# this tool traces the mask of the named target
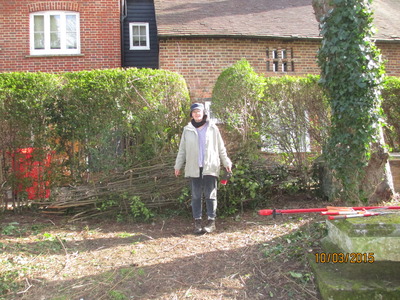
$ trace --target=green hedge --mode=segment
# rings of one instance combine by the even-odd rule
[[[212,109],[219,119],[223,121],[230,131],[236,134],[236,138],[242,147],[253,147],[252,142],[257,141],[260,136],[260,128],[258,128],[262,115],[259,110],[260,104],[263,98],[264,86],[265,84],[264,79],[255,72],[247,60],[243,59],[232,66],[224,70],[219,76],[213,89],[212,97],[213,101],[212,105]]]
[[[400,77],[386,77],[384,81],[384,88],[382,92],[383,99],[382,106],[383,111],[385,115],[385,119],[386,125],[384,128],[385,135],[385,139],[386,143],[390,146],[390,150],[394,152],[400,152],[400,87]]]
[[[186,83],[181,76],[167,71],[144,69],[110,69],[57,74],[37,73],[0,73],[0,115],[1,183],[16,184],[8,171],[11,167],[6,155],[20,148],[31,147],[47,150],[38,156],[52,150],[56,155],[58,169],[51,173],[53,184],[82,182],[88,173],[106,176],[109,171],[122,171],[151,160],[155,162],[159,158],[176,154],[182,128],[187,120],[187,112],[190,102]],[[256,74],[248,62],[243,59],[221,73],[213,91],[213,111],[225,126],[226,142],[236,145],[230,153],[239,172],[235,173],[230,187],[221,189],[221,206],[224,212],[236,211],[240,205],[257,195],[261,203],[265,193],[273,187],[290,185],[290,189],[299,190],[312,184],[311,167],[314,158],[319,156],[327,137],[330,114],[329,105],[318,84],[319,76],[269,78]],[[398,124],[400,113],[400,79],[395,77],[385,77],[382,107],[386,115],[386,139],[392,150],[398,151],[400,143],[400,128]],[[279,150],[279,157],[285,168],[266,173],[258,158],[261,148]],[[306,156],[301,152],[304,132],[308,132],[311,150]],[[286,171],[295,168],[296,179]]]
[[[273,141],[272,150],[286,153],[290,152],[290,146],[295,148],[296,152],[301,152],[302,145],[296,144],[306,129],[310,137],[311,149],[320,152],[328,136],[328,128],[330,124],[330,107],[327,99],[318,83],[320,78],[317,74],[301,77],[284,76],[280,77],[265,77],[256,73],[246,60],[241,60],[224,70],[218,78],[213,90],[213,113],[220,119],[235,140],[242,140],[243,147],[248,147],[247,143],[271,146],[269,141]],[[398,121],[400,117],[400,78],[387,76],[383,82],[382,99],[382,107],[386,124],[386,141],[393,151],[399,151],[400,145],[400,126]]]
[[[314,177],[312,168],[314,160],[322,154],[322,150],[328,139],[330,124],[330,105],[319,83],[320,76],[311,75],[303,77],[296,77],[288,76],[267,78],[256,73],[247,61],[241,60],[222,72],[215,85],[213,92],[213,111],[220,120],[224,122],[228,137],[236,142],[240,149],[235,149],[234,162],[250,162],[261,155],[260,149],[275,153],[274,158],[278,157],[282,166],[288,170],[294,170],[295,177],[289,175],[282,179],[298,183],[298,188],[302,189],[313,186],[317,183],[318,179]],[[395,77],[386,77],[384,83],[382,107],[386,115],[386,140],[392,149],[398,151],[400,143],[400,127],[398,123],[400,115],[400,79]],[[253,166],[248,169],[244,169],[236,181],[242,178],[249,182],[250,175],[255,172]],[[252,193],[263,194],[260,183],[258,188],[253,188]],[[306,135],[311,148],[305,149],[303,144]],[[248,192],[243,197],[247,199],[255,198]],[[259,147],[248,147],[255,144]],[[247,191],[242,187],[241,192]],[[231,202],[235,196],[231,196]]]
[[[213,92],[213,112],[226,124],[226,128],[231,134],[230,139],[241,140],[239,152],[252,150],[251,156],[257,154],[261,148],[265,148],[266,152],[280,153],[281,158],[289,164],[294,164],[297,169],[303,171],[305,163],[309,167],[309,162],[302,153],[311,151],[319,153],[327,137],[327,128],[329,124],[329,105],[318,83],[319,76],[295,77],[286,76],[282,77],[266,77],[257,74],[246,60],[241,60],[221,73],[215,85]],[[307,140],[311,145],[311,149],[307,149],[303,143]]]
[[[97,70],[55,74],[20,72],[22,73],[0,73],[0,144],[4,162],[6,154],[21,148],[31,147],[55,152],[64,172],[55,172],[59,175],[72,174],[72,178],[76,181],[82,180],[83,173],[127,169],[132,165],[176,151],[180,135],[189,105],[189,95],[185,81],[180,75],[168,71],[132,68],[124,69]],[[53,178],[52,182],[57,182],[57,178]]]

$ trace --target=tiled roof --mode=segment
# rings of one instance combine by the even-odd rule
[[[159,36],[235,36],[258,37],[309,38],[319,38],[319,29],[310,0],[155,0],[158,31]],[[400,0],[374,0],[375,16],[374,22],[378,29],[375,38],[387,40],[394,39],[400,40],[400,19],[397,15],[400,10]]]
[[[380,39],[391,40],[400,40],[400,0],[374,0],[373,4],[374,10],[374,23],[377,28],[376,38]]]

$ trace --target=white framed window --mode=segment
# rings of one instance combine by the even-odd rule
[[[42,12],[37,12],[30,14],[30,51],[31,55],[49,55],[72,54],[80,54],[80,30],[79,13],[75,12],[61,11],[46,11]]]
[[[272,71],[273,72],[284,72],[282,73],[290,72],[294,72],[294,68],[293,49],[291,48],[288,49],[279,47],[278,49],[271,49],[267,48],[266,51],[266,68],[268,72]]]
[[[204,101],[205,111],[208,116],[209,120],[210,120],[218,124],[222,122],[221,121],[217,119],[212,111],[211,107],[212,105],[212,99],[210,98],[205,98]]]
[[[149,50],[150,48],[149,27],[149,23],[141,22],[131,22],[133,23],[129,23],[129,30],[130,50]]]
[[[288,72],[288,63],[287,62],[283,62],[281,68],[282,66],[282,72]]]
[[[272,65],[273,67],[273,72],[278,72],[279,71],[278,67],[279,65],[278,61],[274,61]]]
[[[311,148],[310,135],[307,128],[302,125],[303,123],[309,124],[310,121],[307,112],[305,111],[303,116],[297,117],[295,116],[294,112],[285,107],[286,111],[272,117],[273,122],[271,122],[270,136],[267,139],[264,135],[262,138],[263,144],[262,151],[267,153],[304,152],[310,152]],[[300,120],[297,123],[296,120]]]

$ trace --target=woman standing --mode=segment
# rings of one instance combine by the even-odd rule
[[[185,164],[185,177],[190,178],[192,212],[195,222],[195,233],[199,234],[204,232],[208,233],[213,232],[216,228],[215,223],[217,204],[217,178],[219,175],[221,163],[225,168],[227,172],[231,172],[232,163],[228,156],[219,130],[216,124],[207,120],[207,116],[204,112],[204,105],[201,103],[194,103],[190,109],[191,122],[184,128],[180,143],[175,165],[175,176],[181,175],[181,169]],[[202,227],[202,195],[204,194],[208,219],[206,226]]]

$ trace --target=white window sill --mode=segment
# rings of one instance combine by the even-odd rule
[[[28,55],[24,57],[29,58],[46,57],[63,57],[84,56],[84,54],[35,54],[33,55]]]

